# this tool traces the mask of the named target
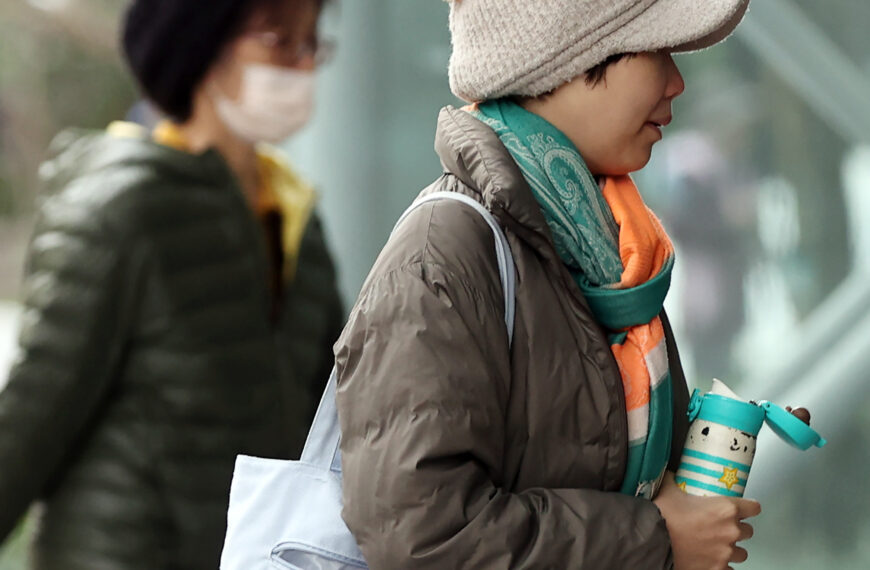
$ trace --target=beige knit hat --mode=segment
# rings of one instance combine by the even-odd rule
[[[615,54],[651,51],[668,48],[681,52],[702,49],[722,41],[735,29],[748,8],[749,0],[447,0],[450,4],[450,26],[453,47],[449,68],[451,91],[465,101],[481,101],[510,95],[537,96],[561,86]]]

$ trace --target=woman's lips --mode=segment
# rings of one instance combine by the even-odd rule
[[[654,131],[657,135],[660,140],[662,136],[662,125],[656,123],[651,121],[645,122],[645,128],[648,128]]]
[[[662,128],[668,125],[672,119],[671,115],[660,119],[656,119],[650,120],[645,123],[645,126],[649,127],[654,130],[655,130],[660,139],[662,136]]]

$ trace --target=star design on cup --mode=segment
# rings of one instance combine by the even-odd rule
[[[729,468],[725,467],[723,470],[723,476],[718,480],[723,483],[729,491],[730,491],[733,486],[739,482],[738,473],[738,468]]]
[[[677,484],[678,487],[682,492],[687,493],[687,485],[686,481],[683,481]]]

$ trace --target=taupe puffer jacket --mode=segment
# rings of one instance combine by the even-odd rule
[[[513,349],[509,349],[503,317],[503,300],[491,230],[474,210],[450,200],[418,207],[389,241],[372,270],[337,346],[340,375],[337,399],[343,438],[344,517],[372,568],[511,568],[660,569],[673,567],[670,540],[663,520],[653,502],[619,494],[627,459],[627,427],[622,383],[604,331],[596,324],[580,292],[557,255],[541,211],[511,155],[488,127],[464,112],[447,107],[440,115],[435,145],[446,173],[426,191],[456,191],[479,199],[504,226],[517,266],[517,311]],[[669,328],[671,369],[675,384],[673,470],[685,439],[687,389]]]

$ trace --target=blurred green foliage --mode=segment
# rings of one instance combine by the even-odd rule
[[[22,522],[10,536],[0,550],[0,570],[20,570],[25,567],[25,562],[27,558],[28,541],[26,540],[32,531],[33,521],[29,519]]]
[[[102,128],[110,121],[123,116],[135,97],[133,85],[123,68],[117,48],[117,22],[123,3],[116,0],[16,0],[0,3],[0,93],[0,216],[6,217],[24,214],[31,209],[39,163],[51,138],[66,126]]]

